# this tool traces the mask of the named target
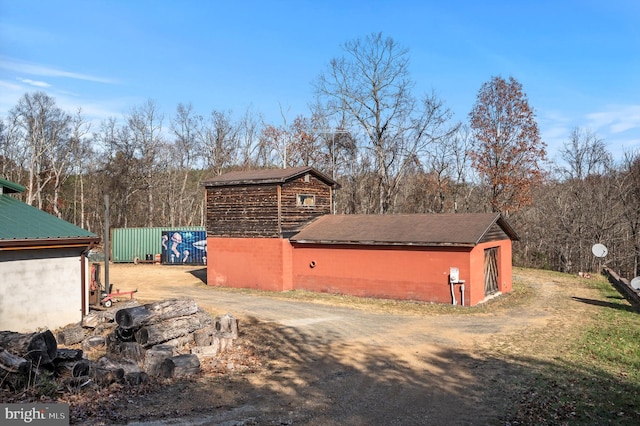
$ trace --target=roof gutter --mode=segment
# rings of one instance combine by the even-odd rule
[[[0,240],[0,251],[26,250],[37,249],[71,248],[78,247],[86,247],[96,244],[100,241],[100,237],[88,237],[84,238],[76,238],[54,239],[41,240],[25,239],[4,240]]]
[[[327,240],[296,240],[292,239],[291,242],[295,244],[315,244],[338,245],[370,246],[403,246],[426,247],[452,247],[473,248],[478,244],[472,243],[440,243],[418,242],[395,242],[373,241],[349,241]]]

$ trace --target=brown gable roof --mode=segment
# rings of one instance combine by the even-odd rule
[[[294,242],[303,243],[385,245],[453,246],[464,246],[471,247],[477,245],[494,224],[500,226],[506,235],[513,240],[519,240],[518,236],[500,214],[494,213],[485,214],[418,214],[396,215],[325,215],[305,227],[290,240]]]
[[[232,171],[216,177],[202,181],[201,185],[206,187],[219,186],[230,186],[243,185],[260,184],[283,183],[289,180],[294,179],[306,173],[310,173],[330,186],[334,187],[339,185],[334,180],[309,166],[299,167],[281,169],[264,169],[241,171]]]

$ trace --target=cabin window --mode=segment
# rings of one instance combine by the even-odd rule
[[[297,194],[297,206],[310,207],[316,206],[315,205],[315,195],[307,194]]]

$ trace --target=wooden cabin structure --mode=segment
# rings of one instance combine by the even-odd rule
[[[207,267],[207,284],[278,291],[298,289],[363,296],[473,305],[497,294],[509,292],[512,287],[512,242],[519,238],[501,214],[331,215],[333,191],[339,186],[332,179],[310,167],[233,172],[201,182],[206,189],[208,263]]]

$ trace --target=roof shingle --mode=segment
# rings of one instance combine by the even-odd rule
[[[309,172],[332,187],[338,184],[332,179],[309,166],[303,167],[297,167],[281,169],[264,169],[241,171],[232,171],[219,176],[202,181],[200,184],[206,187],[215,186],[226,186],[275,183],[282,183]]]
[[[494,213],[485,214],[421,214],[377,215],[325,215],[305,227],[290,240],[299,243],[356,244],[383,245],[409,245],[432,246],[444,245],[457,246],[473,246],[479,243],[482,238],[494,223],[498,222],[512,240],[518,240],[517,236],[500,214]]]

